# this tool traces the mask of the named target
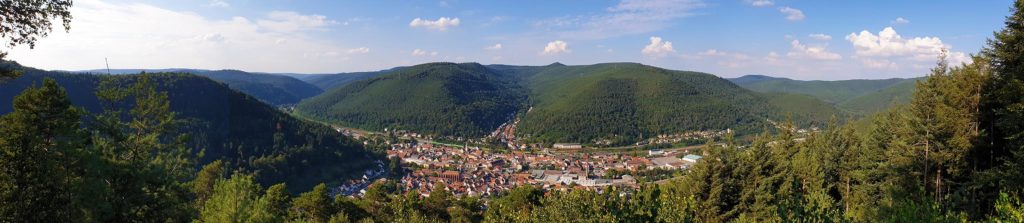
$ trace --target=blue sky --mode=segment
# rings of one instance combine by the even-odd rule
[[[109,58],[112,68],[174,68],[235,69],[264,72],[323,73],[375,70],[435,61],[474,62],[489,64],[543,65],[558,62],[569,64],[589,64],[607,62],[638,62],[672,69],[702,71],[729,78],[751,73],[802,79],[835,79],[910,77],[925,75],[942,48],[948,49],[953,63],[968,61],[968,55],[979,51],[1008,14],[1011,1],[895,1],[711,0],[491,1],[446,0],[442,1],[181,0],[126,1],[122,0],[75,0],[71,32],[57,32],[39,42],[34,50],[21,47],[11,50],[10,58],[27,65],[47,69],[75,70],[103,68],[103,58]]]

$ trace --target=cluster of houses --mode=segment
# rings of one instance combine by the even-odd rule
[[[555,154],[543,152],[516,150],[506,153],[491,152],[477,147],[444,145],[425,142],[396,143],[387,151],[388,157],[397,157],[404,163],[414,166],[397,184],[407,190],[414,190],[426,195],[439,183],[445,185],[447,190],[457,195],[471,195],[488,196],[523,185],[533,185],[548,189],[556,189],[572,187],[595,188],[610,186],[636,186],[637,182],[632,176],[622,175],[606,178],[605,173],[609,171],[628,172],[661,168],[674,170],[687,168],[701,158],[696,155],[677,156],[676,152],[653,151],[647,156],[635,156],[623,154]],[[579,145],[563,145],[574,148]]]

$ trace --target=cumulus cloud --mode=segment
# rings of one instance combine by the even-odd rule
[[[813,39],[825,41],[831,40],[832,38],[832,36],[824,34],[810,34],[809,37]]]
[[[789,7],[780,7],[779,10],[782,13],[786,15],[786,19],[790,21],[800,21],[805,19],[805,15],[804,14],[801,10]]]
[[[485,47],[486,50],[498,50],[503,48],[502,44],[498,43],[497,44],[490,46]]]
[[[441,31],[445,31],[452,27],[457,27],[460,23],[460,18],[455,18],[441,17],[436,20],[432,20],[417,18],[413,19],[409,24],[409,26],[414,28],[421,27]]]
[[[836,53],[831,52],[827,51],[826,46],[812,46],[803,44],[798,40],[793,40],[791,43],[791,51],[787,55],[791,57],[800,58],[805,58],[819,60],[838,60],[842,59],[842,56]]]
[[[560,40],[556,40],[548,43],[547,44],[541,53],[543,55],[554,55],[558,54],[569,53],[570,51],[568,48],[568,44],[564,41]]]
[[[891,27],[887,27],[876,34],[866,30],[856,33],[852,33],[846,36],[846,40],[850,41],[855,51],[855,57],[861,60],[867,68],[895,70],[904,67],[909,67],[918,69],[931,67],[945,49],[952,48],[937,37],[920,37],[906,38],[900,35]],[[972,62],[969,56],[962,52],[947,52],[947,60],[953,65]]]
[[[433,56],[437,56],[438,54],[439,53],[435,51],[431,52],[428,52],[424,50],[420,49],[414,49],[411,53],[411,55],[416,56],[428,56],[426,55]]]
[[[664,56],[669,53],[676,52],[673,48],[672,43],[668,41],[664,41],[664,43],[660,37],[650,37],[650,44],[646,45],[641,51],[644,55],[658,57]]]
[[[617,5],[607,8],[602,14],[594,15],[568,16],[544,20],[536,23],[535,25],[552,30],[556,30],[559,35],[564,38],[581,39],[600,39],[628,35],[645,33],[662,29],[671,25],[671,21],[695,15],[695,10],[707,6],[702,0],[620,0]]]
[[[284,25],[288,20],[282,20],[279,13],[268,14],[251,19],[240,17],[221,19],[208,18],[191,12],[176,11],[141,3],[110,3],[98,0],[76,0],[71,12],[74,18],[71,32],[54,32],[47,38],[40,39],[32,51],[26,47],[18,47],[11,50],[9,57],[23,64],[48,69],[77,70],[93,69],[103,66],[103,58],[109,58],[111,68],[154,68],[185,67],[201,69],[222,69],[227,68],[266,72],[335,72],[343,68],[366,66],[363,62],[355,65],[343,63],[346,57],[325,57],[331,52],[343,52],[352,47],[307,35],[311,26]],[[309,18],[318,18],[314,15],[291,14]],[[312,26],[318,29],[329,29],[323,26]],[[327,19],[321,19],[321,24],[326,24]],[[278,32],[284,30],[293,30],[296,32]],[[297,26],[302,28],[283,28]]]
[[[310,30],[321,31],[326,30],[325,26],[337,24],[337,22],[329,19],[325,16],[319,15],[305,15],[291,11],[273,11],[267,14],[266,18],[257,20],[257,24],[261,27],[271,31],[287,33],[299,31],[312,31]]]
[[[223,0],[210,0],[208,6],[214,7],[218,7],[223,8],[230,7],[230,4]]]
[[[902,17],[897,17],[895,20],[891,21],[891,24],[896,25],[909,24],[910,22],[910,21]]]
[[[866,30],[856,33],[852,33],[846,36],[846,40],[850,41],[854,45],[856,55],[866,57],[909,57],[923,61],[935,60],[940,52],[943,48],[949,48],[937,37],[917,37],[906,39],[901,36],[891,27],[887,27],[880,31],[877,35]]]
[[[749,3],[753,6],[761,7],[770,6],[774,5],[774,2],[770,0],[750,0]]]

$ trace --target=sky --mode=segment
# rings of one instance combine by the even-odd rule
[[[38,42],[33,50],[23,45],[10,50],[9,58],[27,66],[53,70],[82,70],[104,68],[106,59],[112,69],[145,68],[237,69],[254,72],[293,73],[331,73],[379,70],[430,62],[478,62],[484,64],[545,65],[557,62],[574,65],[614,62],[635,62],[676,70],[700,71],[726,77],[759,74],[805,80],[871,79],[924,76],[945,48],[952,64],[967,63],[1002,26],[1011,6],[1010,0],[858,1],[784,0],[534,0],[501,1],[433,0],[400,1],[272,0],[74,0],[70,31],[58,30]]]

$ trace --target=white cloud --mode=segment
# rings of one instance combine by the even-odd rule
[[[805,58],[819,60],[838,60],[842,59],[842,56],[836,53],[831,52],[827,51],[826,46],[812,46],[801,44],[798,39],[791,42],[791,51],[787,55],[791,57],[800,58]]]
[[[570,51],[568,48],[568,44],[565,42],[561,40],[558,40],[547,43],[547,44],[541,53],[543,55],[552,55],[565,53],[569,53]]]
[[[825,41],[828,41],[832,39],[832,36],[825,34],[810,34],[809,37],[813,39]]]
[[[349,54],[362,54],[369,53],[370,51],[370,49],[366,47],[360,47],[358,48],[348,49],[346,52]]]
[[[671,21],[695,15],[693,11],[707,5],[701,0],[620,0],[618,4],[608,8],[602,14],[583,16],[567,16],[539,21],[536,25],[555,31],[563,38],[582,39],[603,39],[613,37],[636,34],[640,34],[662,29],[671,25]]]
[[[424,50],[420,49],[414,49],[411,53],[411,55],[416,56],[428,56],[426,55],[433,56],[437,56],[438,54],[439,53],[435,51],[431,52],[428,52]]]
[[[778,64],[780,60],[780,56],[777,52],[771,51],[766,56],[761,59],[761,62],[772,65],[777,64]]]
[[[452,27],[457,27],[460,23],[460,18],[455,18],[441,17],[438,19],[433,21],[425,19],[417,18],[413,19],[409,24],[409,26],[415,28],[419,27],[423,27],[428,29],[432,29],[440,31],[445,31]]]
[[[789,7],[780,7],[779,10],[782,13],[786,15],[786,19],[790,21],[800,21],[805,19],[805,15],[804,14],[801,10]]]
[[[673,48],[672,43],[668,41],[664,41],[664,43],[660,37],[650,37],[650,44],[646,45],[641,51],[644,55],[658,57],[664,56],[669,53],[676,52]]]
[[[770,6],[774,5],[774,2],[770,0],[749,0],[748,2],[753,6],[761,7]]]
[[[300,31],[311,31],[309,30],[321,31],[326,30],[326,26],[334,24],[337,24],[337,22],[321,15],[304,15],[291,11],[273,11],[267,14],[266,19],[259,19],[256,23],[261,27],[271,31],[286,33]]]
[[[891,22],[892,25],[896,25],[909,24],[910,22],[910,21],[902,17],[899,17],[892,21]]]
[[[973,60],[970,56],[962,52],[952,52],[948,55],[947,59],[951,66],[952,65],[970,64],[974,61]]]
[[[181,12],[140,3],[110,3],[98,0],[76,0],[71,12],[74,18],[70,32],[53,32],[49,37],[38,40],[35,49],[18,47],[11,50],[9,57],[25,65],[48,69],[75,70],[94,69],[103,66],[103,58],[109,58],[111,68],[157,68],[184,67],[200,69],[239,69],[264,72],[336,72],[342,68],[356,69],[369,68],[368,63],[345,64],[346,57],[326,57],[332,52],[344,52],[352,47],[336,43],[331,40],[316,38],[306,32],[317,29],[325,29],[326,19],[320,19],[321,26],[300,26],[296,28],[292,25],[285,25],[289,20],[282,20],[279,12],[252,19],[237,17],[226,19],[212,19],[190,12]],[[314,15],[288,14],[308,18],[318,18]],[[285,30],[292,30],[295,32],[280,32]]]
[[[923,37],[905,38],[900,35],[891,27],[887,27],[876,34],[866,30],[850,34],[845,37],[854,46],[855,57],[861,60],[865,67],[876,69],[885,69],[894,70],[906,67],[919,70],[923,70],[932,67],[944,49],[952,48],[937,37]],[[948,52],[947,59],[951,65],[958,65],[972,62],[970,56],[962,52]]]
[[[498,43],[497,44],[490,46],[485,47],[485,50],[498,50],[502,49],[502,44]]]
[[[214,7],[218,7],[223,8],[230,7],[230,4],[223,0],[210,0],[208,6]]]
[[[846,36],[846,39],[852,43],[855,49],[855,54],[859,56],[868,57],[910,57],[922,61],[932,61],[936,59],[942,48],[950,48],[942,42],[938,37],[918,37],[905,39],[901,36],[891,27],[886,27],[876,35],[866,30],[856,33],[852,33]]]
[[[212,34],[208,34],[204,35],[202,39],[211,42],[221,42],[225,41],[225,37],[222,35],[218,33],[210,33]]]

